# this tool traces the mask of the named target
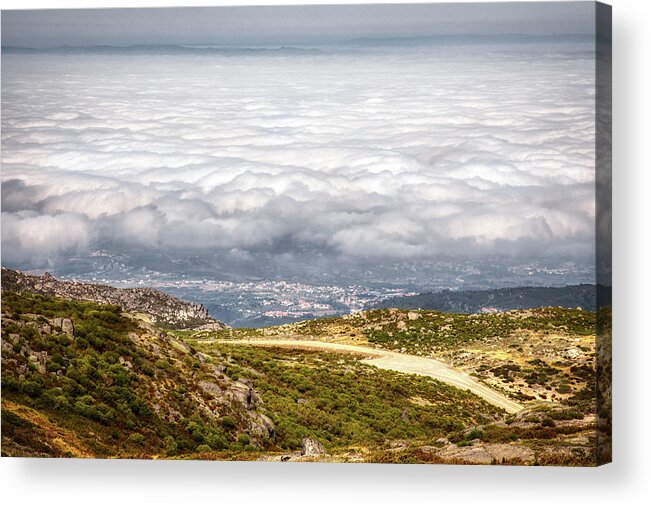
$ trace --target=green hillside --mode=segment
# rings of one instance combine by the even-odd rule
[[[260,428],[265,419],[256,419],[256,412],[241,401],[241,386],[219,373],[215,364],[202,363],[202,357],[185,344],[150,325],[122,312],[117,306],[66,300],[36,294],[3,292],[2,299],[2,455],[130,457],[184,455],[207,449],[224,450],[258,449],[272,444]],[[247,445],[239,444],[246,435]]]
[[[428,311],[377,310],[343,317],[268,328],[168,331],[152,325],[147,318],[125,312],[119,306],[61,299],[41,294],[2,292],[2,455],[9,456],[303,460],[358,462],[402,462],[590,465],[595,462],[594,350],[594,313],[576,310],[546,309],[483,315],[454,315]],[[339,352],[257,347],[227,342],[231,339],[265,339],[270,337],[361,344],[442,359],[497,391],[525,403],[526,409],[511,416],[474,395],[430,378],[377,368],[361,361],[359,356]],[[307,441],[321,450],[304,456]]]

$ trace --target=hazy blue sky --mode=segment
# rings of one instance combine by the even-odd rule
[[[311,6],[126,9],[2,11],[2,45],[7,46],[46,47],[70,45],[198,44],[276,44],[334,42],[359,37],[396,37],[453,34],[494,34],[517,33],[537,35],[594,33],[594,2],[505,2],[473,4],[454,3],[446,4]]]

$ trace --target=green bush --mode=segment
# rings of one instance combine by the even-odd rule
[[[140,446],[144,445],[146,439],[145,438],[142,434],[138,433],[133,433],[129,435],[128,440],[129,442]]]
[[[178,451],[178,445],[176,441],[173,436],[169,435],[164,438],[164,450],[166,454],[166,455],[171,456],[176,455]]]
[[[212,449],[217,450],[224,450],[229,447],[229,443],[225,435],[216,431],[214,431],[206,436],[205,441]]]
[[[477,429],[473,429],[466,435],[465,439],[470,441],[473,440],[478,439],[482,439],[484,435],[484,434],[481,430]]]

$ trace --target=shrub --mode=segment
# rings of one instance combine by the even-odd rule
[[[212,449],[217,450],[223,450],[228,448],[229,444],[227,439],[224,435],[217,432],[213,432],[206,437],[205,441]]]
[[[22,390],[31,397],[36,398],[41,396],[43,392],[43,386],[40,382],[30,381],[25,381],[22,386]]]
[[[477,429],[473,429],[466,435],[465,439],[470,441],[471,440],[479,439],[483,438],[484,434],[481,430]]]
[[[178,445],[176,441],[173,436],[169,435],[164,438],[164,450],[167,456],[177,455],[176,454],[178,450]]]
[[[145,438],[142,434],[138,433],[133,433],[129,435],[128,440],[131,443],[141,446],[143,446],[145,442]]]

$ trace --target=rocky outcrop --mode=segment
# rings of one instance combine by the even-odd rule
[[[210,317],[206,308],[202,305],[184,301],[160,291],[149,288],[117,288],[106,285],[58,280],[48,273],[41,276],[35,276],[2,267],[2,290],[18,292],[27,292],[59,297],[68,300],[82,300],[120,306],[125,311],[146,314],[155,324],[173,328],[191,328],[200,327],[212,330],[224,329],[226,325]],[[60,328],[71,337],[74,331],[72,327]]]
[[[256,411],[249,411],[250,424],[249,425],[249,433],[263,439],[273,439],[276,435],[276,427],[270,417]]]
[[[522,445],[510,444],[486,444],[482,445],[475,445],[468,447],[459,447],[456,445],[450,445],[439,451],[437,455],[444,460],[470,464],[506,464],[504,463],[531,464],[534,460],[534,452],[529,448]]]
[[[317,456],[321,455],[325,453],[325,449],[323,445],[317,440],[312,438],[304,438],[302,441],[301,456]]]
[[[64,334],[71,338],[74,338],[74,326],[73,322],[68,318],[64,318],[60,317],[58,318],[54,318],[51,322],[52,326],[47,326],[42,329],[44,333],[49,334],[52,328],[53,327],[59,330]]]

